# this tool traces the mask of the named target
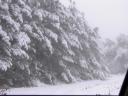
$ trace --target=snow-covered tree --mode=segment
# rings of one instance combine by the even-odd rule
[[[111,70],[112,73],[115,73],[126,72],[128,63],[127,64],[128,60],[128,57],[127,59],[128,55],[128,43],[127,45],[128,41],[128,36],[124,34],[120,34],[117,38],[116,42],[115,42],[111,40],[106,40],[105,45],[105,50],[104,54],[105,52],[106,63],[109,63],[106,65],[108,65],[110,70]]]
[[[0,0],[0,53],[1,51],[0,58],[0,71],[2,71],[0,74],[0,78],[4,78],[1,80],[6,80],[9,82],[8,86],[31,86],[33,85],[32,81],[37,79],[43,82],[53,84],[57,83],[58,80],[68,83],[73,82],[80,79],[101,79],[105,77],[106,73],[106,66],[101,62],[103,62],[102,58],[102,54],[98,45],[99,38],[98,33],[98,29],[96,28],[92,29],[88,24],[84,16],[80,11],[76,9],[74,2],[70,2],[70,6],[68,8],[61,4],[60,0]]]

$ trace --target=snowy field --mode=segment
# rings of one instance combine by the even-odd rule
[[[118,95],[123,81],[125,75],[124,74],[120,74],[118,75],[113,75],[111,76],[107,79],[103,81],[99,80],[96,80],[84,81],[71,84],[64,84],[52,86],[48,85],[42,85],[42,87],[38,87],[26,88],[15,88],[8,90],[7,94],[10,95],[97,95],[95,94],[100,95],[98,94],[103,95]]]

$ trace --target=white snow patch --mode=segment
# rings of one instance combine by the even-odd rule
[[[51,42],[47,37],[45,37],[45,41],[47,46],[48,47],[51,54],[52,54],[54,50],[53,49]]]
[[[22,58],[26,57],[25,58],[29,59],[29,57],[27,53],[23,50],[19,48],[15,49],[16,48],[11,48],[13,55],[22,57]]]
[[[24,24],[23,26],[23,30],[26,32],[32,33],[32,27],[28,24]]]
[[[69,35],[69,40],[68,40],[70,44],[74,47],[81,49],[82,49],[82,47],[77,36],[78,35],[70,34]]]
[[[4,10],[8,10],[9,8],[8,4],[6,3],[1,3],[0,1],[0,9]]]
[[[6,16],[2,15],[1,18],[6,21],[7,25],[8,25],[13,28],[14,28],[15,31],[19,31],[20,25],[20,24],[14,21],[10,16]]]
[[[10,41],[9,35],[8,37],[7,34],[4,30],[3,32],[1,25],[0,27],[0,36],[2,36],[2,40],[7,44],[10,46],[11,45],[9,41]]]
[[[56,41],[57,42],[58,42],[58,38],[57,34],[48,29],[46,30],[46,34]]]
[[[35,11],[34,14],[34,15],[38,17],[41,22],[43,20],[42,11],[44,10],[39,9]]]
[[[75,63],[74,62],[74,60],[69,56],[63,56],[63,59],[69,62]]]
[[[27,34],[24,32],[20,32],[17,37],[18,40],[21,47],[24,46],[28,51],[28,45],[31,41]]]
[[[68,48],[68,44],[66,40],[63,38],[62,39],[62,44],[67,48]]]
[[[70,48],[68,51],[70,55],[75,56],[75,54]]]
[[[2,71],[7,71],[7,68],[11,68],[9,67],[12,66],[12,64],[9,60],[8,62],[4,60],[0,60],[0,69],[4,70]]]
[[[80,66],[84,68],[87,68],[88,70],[88,62],[87,64],[86,60],[82,59],[84,60],[80,60]]]
[[[64,84],[52,86],[48,85],[44,85],[41,87],[24,88],[14,88],[7,91],[7,94],[10,95],[94,95],[98,94],[103,95],[118,95],[124,78],[124,74],[119,74],[121,75],[113,75],[107,79],[103,81],[99,80],[96,80],[84,81],[71,84]]]

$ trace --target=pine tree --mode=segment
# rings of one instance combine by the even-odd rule
[[[0,78],[4,78],[1,80],[7,80],[9,86],[17,87],[26,86],[33,86],[33,80],[39,80],[42,82],[49,84],[55,84],[58,80],[63,82],[70,83],[80,79],[85,79],[83,80],[92,79],[101,79],[105,77],[106,72],[105,68],[107,67],[103,63],[102,57],[102,53],[100,51],[98,44],[99,37],[97,28],[94,29],[90,28],[85,19],[83,14],[78,10],[76,8],[74,2],[70,2],[70,6],[68,8],[63,5],[57,0],[1,0],[0,5],[0,53],[1,51],[0,58],[0,68],[2,72],[0,74]]]

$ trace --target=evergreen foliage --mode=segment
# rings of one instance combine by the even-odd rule
[[[76,9],[74,3],[70,2],[71,3],[68,8],[63,5],[57,0],[0,0],[0,82],[5,82],[0,85],[1,87],[5,84],[12,87],[33,86],[33,80],[39,80],[42,82],[49,84],[55,84],[59,81],[67,83],[75,82],[76,80],[99,79],[104,79],[106,75],[107,71],[106,65],[103,64],[102,54],[100,51],[98,44],[99,36],[97,32],[98,30],[96,27],[94,30],[90,28],[81,12]]]

